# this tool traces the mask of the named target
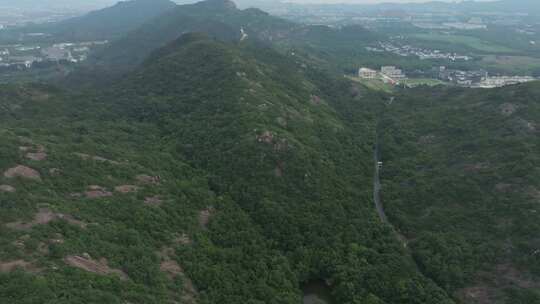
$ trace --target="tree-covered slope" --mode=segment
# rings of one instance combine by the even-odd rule
[[[11,87],[3,86],[1,90],[7,98],[2,98],[2,109],[10,105],[10,113],[2,111],[0,160],[0,243],[0,299],[11,303],[235,303],[251,301],[297,303],[300,295],[296,278],[285,258],[270,245],[250,219],[228,195],[218,195],[209,188],[206,174],[181,161],[175,152],[159,140],[160,130],[156,125],[131,121],[102,119],[105,113],[95,105],[95,98],[89,95],[69,95],[54,89],[38,86]],[[198,270],[191,280],[185,273],[185,269]]]
[[[51,27],[52,34],[62,36],[66,39],[87,40],[112,39],[116,39],[129,32],[136,29],[148,21],[176,7],[175,3],[169,0],[132,0],[120,2],[110,7],[91,12],[86,15],[60,22]]]
[[[252,37],[269,38],[281,30],[288,30],[293,24],[269,15],[256,9],[239,10],[231,0],[207,0],[195,4],[179,5],[174,9],[153,19],[114,43],[110,47],[95,55],[98,61],[116,68],[133,68],[143,61],[151,52],[168,44],[186,33],[193,32],[204,32],[218,39],[225,41],[237,41],[243,38],[242,29],[244,34]]]
[[[301,25],[272,16],[258,9],[238,9],[232,0],[207,0],[193,4],[181,5],[157,17],[113,43],[107,48],[95,54],[94,60],[102,67],[106,68],[113,72],[124,71],[132,69],[142,62],[150,53],[172,42],[184,34],[194,32],[205,33],[219,40],[228,42],[244,40],[254,40],[273,45],[285,51],[294,48],[311,49],[320,54],[330,55],[333,60],[344,56],[349,57],[357,53],[368,43],[377,39],[377,35],[359,26],[349,26],[339,29],[322,26]]]
[[[382,155],[384,163],[383,178],[383,199],[391,220],[410,241],[410,246],[422,270],[450,292],[470,303],[538,303],[540,299],[538,240],[540,217],[538,212],[539,152],[538,122],[540,118],[540,85],[534,83],[491,90],[442,89],[420,89],[407,92],[397,97],[395,102],[387,106],[380,121]]]
[[[6,97],[2,105],[12,110],[2,118],[1,183],[6,191],[0,193],[2,213],[0,263],[1,297],[27,303],[125,303],[191,303],[300,303],[302,283],[320,278],[328,283],[338,303],[452,303],[446,293],[420,273],[391,230],[377,219],[371,198],[374,121],[372,108],[381,96],[328,76],[291,55],[286,57],[253,43],[227,44],[199,35],[188,35],[154,54],[124,80],[104,92],[69,94],[46,87],[2,87]]]
[[[288,258],[301,282],[318,278],[329,280],[335,287],[337,297],[344,302],[370,298],[388,302],[449,301],[441,291],[418,273],[388,228],[381,225],[376,216],[371,201],[373,121],[369,104],[378,102],[378,97],[353,100],[354,90],[350,85],[328,77],[325,86],[318,86],[311,71],[293,57],[285,57],[270,49],[249,43],[242,43],[236,47],[189,34],[148,60],[144,65],[114,91],[119,92],[114,98],[115,112],[146,121],[154,121],[159,124],[168,143],[193,165],[210,173],[212,189],[218,193],[228,194],[247,212],[274,246]],[[341,105],[356,103],[356,124],[348,123]],[[365,254],[366,268],[355,263]],[[381,281],[388,282],[387,286],[378,285]]]

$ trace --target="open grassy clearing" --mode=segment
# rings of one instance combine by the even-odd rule
[[[508,47],[501,45],[496,44],[482,40],[478,38],[468,36],[458,35],[449,35],[437,33],[431,33],[427,34],[415,34],[410,37],[426,41],[431,41],[442,42],[452,44],[463,45],[475,50],[483,52],[492,53],[505,53],[505,54],[518,52],[518,51]]]
[[[390,93],[394,91],[394,87],[391,84],[385,83],[380,79],[365,79],[353,76],[345,76],[349,79],[355,82],[360,83],[372,90],[381,91],[385,92]]]
[[[423,78],[410,78],[401,81],[403,84],[411,86],[418,86],[425,85],[430,86],[445,85],[449,85],[449,83],[437,79]]]
[[[536,74],[540,73],[540,58],[536,58],[525,56],[499,56],[492,55],[483,57],[481,64],[487,68],[498,70],[502,72],[518,74]]]

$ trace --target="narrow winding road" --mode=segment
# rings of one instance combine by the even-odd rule
[[[382,222],[391,226],[398,240],[402,243],[403,247],[408,247],[408,240],[401,234],[397,230],[388,219],[388,218],[385,212],[383,204],[381,200],[381,188],[380,174],[381,168],[378,163],[381,162],[380,155],[379,133],[377,130],[374,151],[374,168],[373,191],[373,197],[376,210],[379,217]]]
[[[382,222],[389,223],[382,204],[380,196],[381,187],[380,176],[380,168],[379,164],[380,160],[379,151],[379,144],[378,133],[376,136],[376,141],[374,149],[374,175],[373,196],[376,210]]]

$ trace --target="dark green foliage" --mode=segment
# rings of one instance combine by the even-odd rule
[[[420,89],[401,94],[393,105],[387,106],[380,124],[382,132],[382,152],[385,165],[384,171],[383,196],[390,218],[411,241],[411,249],[423,272],[449,291],[474,284],[482,271],[490,274],[480,281],[488,285],[505,286],[516,284],[524,288],[523,279],[509,278],[498,269],[509,264],[523,277],[538,275],[538,260],[535,253],[539,245],[535,232],[539,229],[537,185],[540,181],[536,122],[539,116],[538,97],[540,93],[538,83],[491,90],[437,89]],[[490,280],[503,283],[486,283]],[[536,278],[526,279],[535,283]]]
[[[32,267],[0,274],[0,298],[25,303],[253,303],[300,303],[302,284],[314,280],[326,283],[337,303],[451,304],[458,300],[460,288],[481,284],[498,289],[496,297],[535,302],[538,297],[533,285],[540,271],[537,232],[540,228],[536,208],[538,196],[538,139],[536,135],[538,84],[487,91],[423,88],[398,94],[390,107],[390,96],[374,92],[329,73],[337,56],[377,38],[362,29],[294,26],[256,10],[237,10],[229,1],[215,0],[176,8],[111,46],[101,59],[116,61],[114,72],[135,69],[101,91],[66,92],[42,85],[0,87],[0,173],[18,164],[28,165],[42,174],[39,182],[0,176],[0,183],[15,186],[16,193],[0,193],[0,263],[22,260],[32,263]],[[410,242],[405,249],[390,226],[380,222],[372,202],[373,149],[378,131],[384,163],[382,196],[391,221]],[[123,271],[128,279],[91,273],[67,265],[65,257],[86,254],[96,260],[105,259],[109,267]],[[83,194],[92,184],[108,188],[133,184],[140,186],[137,192],[90,199]],[[13,228],[16,221],[31,221],[42,208],[69,216],[23,230]],[[30,161],[19,147],[25,145],[44,145],[49,157],[44,161]],[[157,183],[139,183],[136,175],[160,176]],[[517,281],[500,274],[504,270],[522,273]],[[365,54],[357,52],[340,63],[340,68]],[[172,275],[163,269],[163,261],[177,264]],[[144,204],[147,197],[159,197],[162,204]],[[240,27],[251,37],[240,42]],[[266,45],[276,39],[280,53]],[[184,31],[207,32],[180,36]],[[73,218],[87,224],[83,228]]]
[[[63,295],[75,302],[85,296],[90,301],[161,303],[181,296],[187,290],[175,284],[191,280],[198,290],[198,301],[202,303],[299,303],[301,282],[319,278],[328,280],[337,299],[344,303],[453,303],[443,291],[417,271],[412,260],[400,246],[391,230],[378,221],[371,202],[371,162],[374,131],[374,110],[382,97],[305,65],[301,57],[281,55],[256,43],[226,44],[196,34],[186,36],[150,56],[143,65],[124,80],[103,93],[74,95],[51,91],[45,105],[32,98],[33,87],[5,88],[12,98],[9,104],[19,104],[2,124],[10,131],[4,137],[2,170],[16,163],[28,164],[42,172],[42,183],[16,182],[17,192],[5,196],[16,198],[17,209],[11,209],[7,199],[3,212],[3,223],[23,218],[30,220],[38,208],[45,206],[91,224],[85,229],[61,220],[33,227],[24,248],[36,248],[59,235],[65,242],[49,245],[49,254],[29,253],[12,245],[3,247],[0,262],[23,258],[44,268],[45,279],[40,286],[32,275],[9,274],[5,296],[25,284],[48,300]],[[144,186],[135,194],[120,194],[100,199],[75,198],[71,193],[84,191],[90,185],[114,186],[133,183],[134,176],[142,173],[161,176],[161,184],[154,186]],[[109,266],[124,271],[130,280],[125,281],[88,273],[66,266],[64,256],[84,254],[96,258],[106,258]],[[17,151],[17,138],[16,132],[46,146],[50,156],[46,161],[29,163]],[[186,274],[171,282],[159,269],[160,259],[157,253],[166,247],[175,249],[173,258],[183,267]],[[10,244],[24,235],[5,228],[0,237],[3,243]],[[121,164],[80,159],[73,152],[102,156]],[[149,195],[160,195],[164,202],[160,207],[145,206],[142,202]],[[207,227],[199,225],[198,220],[200,210],[210,210],[210,220]],[[64,291],[55,287],[56,277],[73,282]],[[190,244],[175,243],[176,236],[186,234],[191,240]],[[62,174],[55,178],[46,172],[52,167],[61,168]],[[102,288],[99,282],[114,280],[114,288]],[[98,286],[94,293],[75,284]],[[60,268],[55,272],[50,270],[51,264]]]

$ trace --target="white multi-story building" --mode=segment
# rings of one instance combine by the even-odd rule
[[[358,75],[360,78],[369,79],[373,79],[377,77],[377,71],[367,68],[362,67],[362,68],[359,69]]]

